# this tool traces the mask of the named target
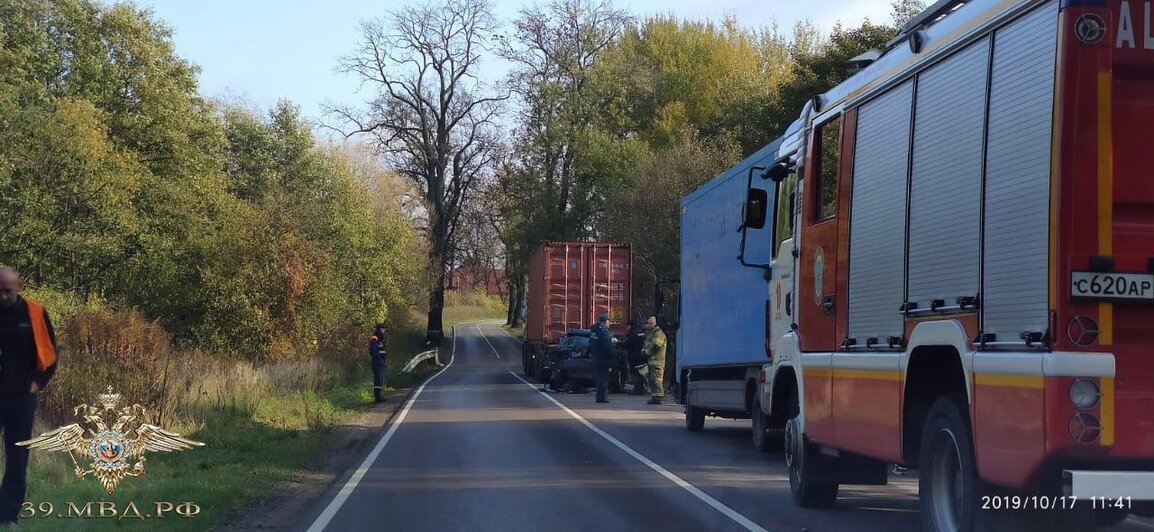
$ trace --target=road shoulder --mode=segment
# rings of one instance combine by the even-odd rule
[[[297,472],[288,480],[275,487],[272,496],[254,501],[242,508],[234,510],[216,529],[225,530],[289,530],[299,528],[304,520],[311,519],[316,501],[324,495],[336,481],[346,476],[347,472],[356,466],[373,447],[418,386],[393,390],[387,397],[387,403],[372,406],[351,415],[333,429],[336,433],[333,442],[322,451],[310,467]]]

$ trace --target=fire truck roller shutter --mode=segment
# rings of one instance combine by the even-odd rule
[[[983,309],[982,332],[996,334],[996,342],[1018,341],[1022,332],[1043,332],[1047,330],[1048,286],[1047,282],[1049,213],[1055,65],[1059,2],[1051,1],[999,31],[995,35],[990,95],[986,172],[982,301]]]
[[[908,81],[861,107],[859,111],[851,217],[848,305],[848,335],[863,346],[868,338],[876,338],[883,346],[888,337],[903,336],[903,316],[896,311],[904,301],[905,269],[903,251],[906,245],[906,215],[910,129],[913,99],[913,82]]]
[[[908,300],[917,303],[919,309],[928,309],[934,299],[944,299],[951,306],[957,297],[977,295],[979,282],[980,222],[980,205],[989,46],[989,37],[968,46],[920,75],[917,89],[913,146],[908,265]]]

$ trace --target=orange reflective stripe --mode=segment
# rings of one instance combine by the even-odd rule
[[[25,299],[29,310],[30,320],[33,331],[33,338],[35,343],[37,354],[37,369],[42,372],[57,362],[57,353],[47,326],[44,316],[44,311],[43,306],[36,302]]]

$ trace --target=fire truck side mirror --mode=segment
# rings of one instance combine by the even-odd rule
[[[655,288],[655,315],[660,315],[664,310],[665,298],[664,291],[659,288]]]
[[[768,194],[764,189],[750,188],[747,194],[747,199],[744,209],[743,224],[745,228],[756,229],[761,229],[765,227],[767,215]]]

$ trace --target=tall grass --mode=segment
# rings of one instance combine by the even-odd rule
[[[122,404],[144,403],[162,426],[207,445],[178,453],[149,453],[147,475],[125,479],[115,495],[107,496],[91,478],[77,479],[67,453],[32,452],[28,501],[48,501],[62,509],[67,502],[112,501],[123,507],[130,501],[139,505],[168,500],[197,502],[203,510],[196,518],[159,521],[36,518],[23,520],[20,527],[35,530],[81,530],[130,527],[143,529],[202,530],[214,526],[248,500],[266,495],[299,471],[310,466],[333,441],[336,426],[359,409],[372,403],[371,376],[366,339],[349,340],[358,350],[331,356],[257,362],[174,348],[162,327],[138,314],[112,310],[97,303],[75,302],[68,312],[53,313],[62,346],[60,371],[42,396],[36,434],[75,420],[71,407],[81,403],[93,404],[110,383],[123,397]],[[436,368],[426,367],[410,375],[399,370],[414,354],[425,349],[423,320],[415,316],[390,334],[387,386],[411,387]],[[502,317],[504,304],[494,298],[471,295],[452,301],[445,314],[446,328],[465,320]]]

